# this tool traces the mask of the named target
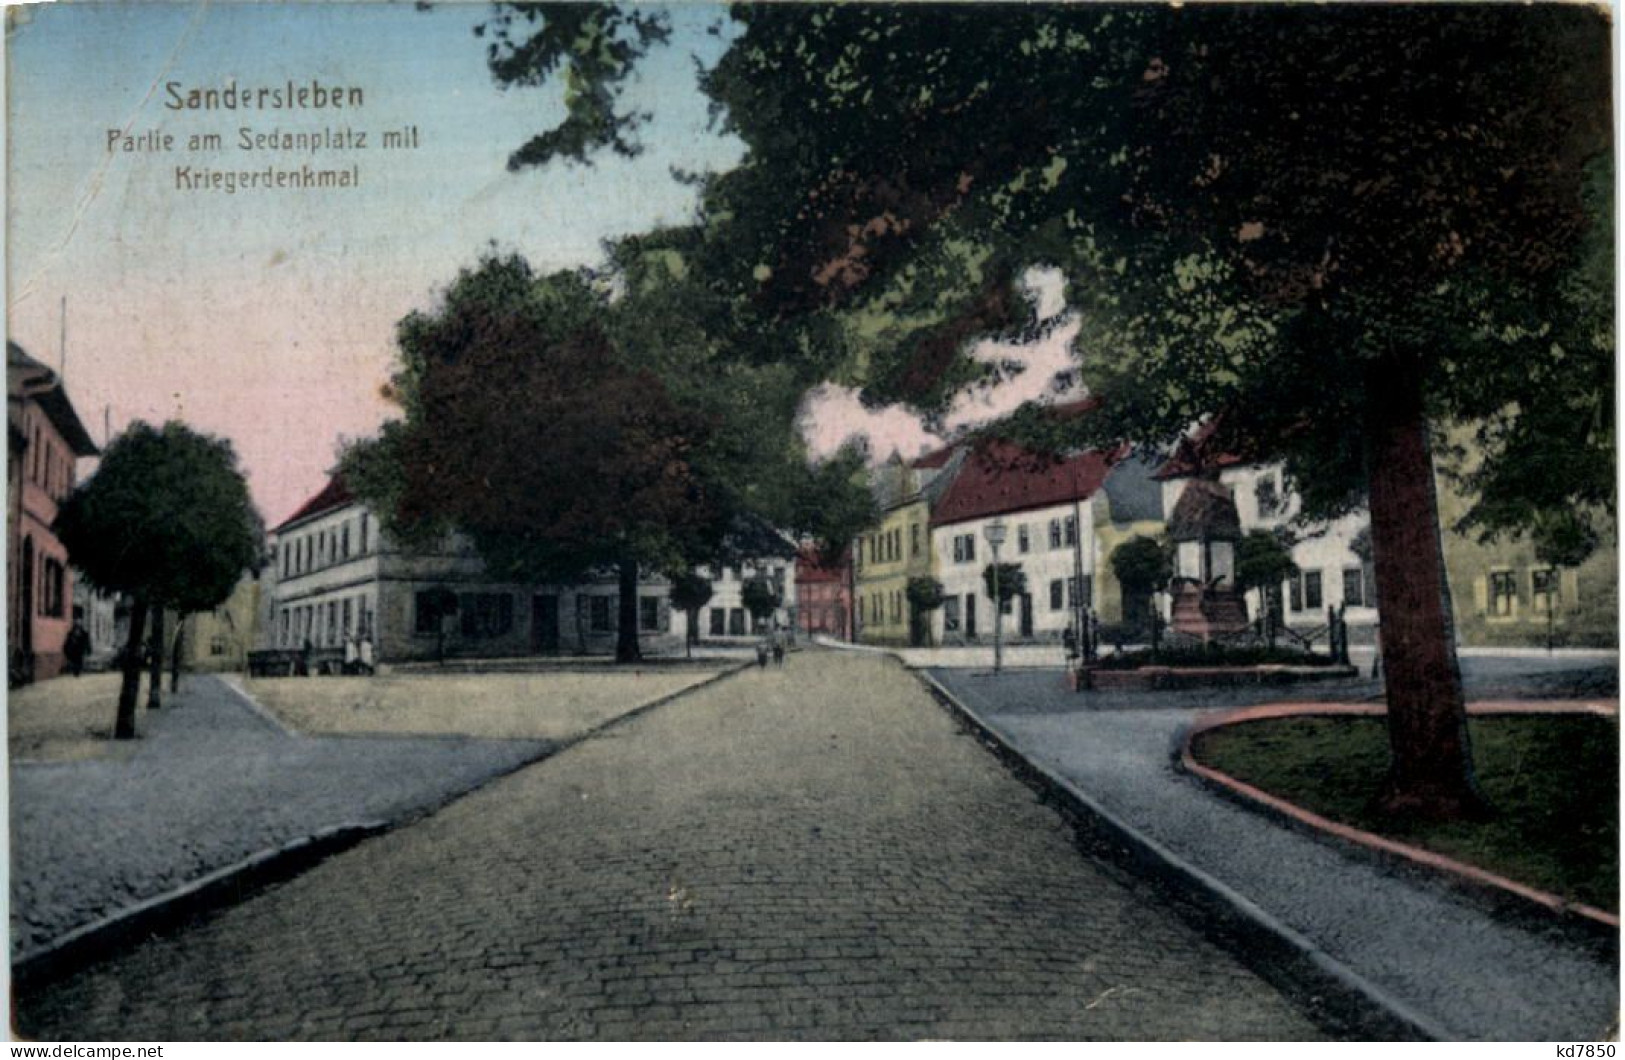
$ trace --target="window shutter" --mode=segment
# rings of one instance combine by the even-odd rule
[[[1572,611],[1578,609],[1579,597],[1578,571],[1574,569],[1565,569],[1560,572],[1560,592],[1558,604],[1559,611]]]
[[[1481,615],[1487,613],[1488,607],[1488,576],[1478,576],[1473,581],[1473,588],[1474,604],[1476,612]]]

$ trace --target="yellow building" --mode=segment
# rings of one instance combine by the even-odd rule
[[[185,669],[195,672],[218,672],[246,669],[247,653],[255,648],[261,591],[259,581],[254,575],[245,575],[238,583],[227,600],[212,611],[187,615],[183,623],[181,652]]]
[[[881,645],[920,645],[929,641],[929,614],[917,613],[908,600],[907,585],[912,578],[936,576],[930,528],[930,507],[963,462],[963,451],[949,447],[908,462],[896,455],[874,473],[870,483],[883,517],[878,527],[854,540],[854,554],[858,643]]]

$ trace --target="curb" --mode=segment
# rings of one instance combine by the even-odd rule
[[[972,730],[986,746],[1026,782],[1086,823],[1101,829],[1124,847],[1134,866],[1194,903],[1197,929],[1225,936],[1229,946],[1258,974],[1309,1011],[1317,1023],[1329,1023],[1353,1037],[1448,1041],[1459,1037],[1319,948],[1314,942],[1226,884],[1207,873],[1126,822],[1055,772],[1025,756],[1008,740],[925,671],[914,670],[933,695]]]
[[[1258,721],[1302,717],[1382,717],[1386,708],[1365,704],[1286,704],[1244,708],[1203,716],[1192,723],[1182,735],[1176,760],[1182,769],[1252,809],[1274,814],[1319,836],[1331,838],[1456,878],[1461,882],[1515,896],[1561,918],[1582,918],[1591,926],[1617,932],[1622,924],[1619,916],[1583,903],[1568,901],[1562,897],[1439,853],[1337,822],[1198,761],[1191,750],[1194,738],[1214,730]],[[1612,704],[1553,701],[1491,701],[1467,705],[1468,716],[1571,715],[1617,717],[1617,709]]]
[[[72,930],[35,949],[12,957],[10,976],[13,991],[19,993],[74,972],[110,955],[111,951],[171,929],[199,915],[231,905],[270,884],[285,881],[364,841],[421,821],[458,800],[688,694],[743,672],[755,663],[745,663],[724,670],[690,686],[659,697],[563,741],[540,741],[538,753],[492,774],[467,789],[455,791],[389,821],[368,821],[330,826],[229,865]],[[243,700],[252,702],[243,691],[234,689]]]
[[[164,931],[206,910],[229,904],[243,892],[281,881],[390,828],[385,822],[372,821],[332,826],[252,856],[75,929],[42,946],[13,958],[11,973],[13,988],[19,991],[59,977],[106,955],[109,950]]]

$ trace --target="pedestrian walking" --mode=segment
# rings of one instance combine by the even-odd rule
[[[756,646],[756,655],[759,668],[764,669],[766,668],[769,652],[765,643],[759,642]]]
[[[86,658],[91,650],[91,638],[82,621],[82,614],[77,608],[74,620],[64,644],[64,654],[71,673],[75,678],[81,676]]]
[[[785,647],[782,641],[775,639],[772,649],[772,654],[776,668],[782,668],[784,663],[785,651]]]

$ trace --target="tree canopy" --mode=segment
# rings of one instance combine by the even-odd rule
[[[115,736],[132,738],[143,628],[149,610],[167,608],[183,613],[209,610],[224,602],[245,573],[259,569],[264,555],[264,530],[230,443],[171,421],[158,428],[136,420],[108,446],[94,475],[75,489],[61,505],[54,528],[82,578],[92,588],[115,594],[130,594],[133,604]]]
[[[1552,511],[1613,510],[1611,268],[1606,255],[1611,97],[1607,14],[1577,5],[1143,5],[759,5],[733,7],[740,34],[700,83],[748,150],[739,167],[707,178],[686,261],[733,310],[728,343],[773,330],[787,359],[864,388],[866,396],[940,411],[955,392],[999,369],[970,357],[970,338],[1024,326],[1012,285],[1033,264],[1059,267],[1079,318],[1083,381],[1102,402],[1098,414],[1067,422],[1028,418],[1029,433],[1052,448],[1126,441],[1169,443],[1198,421],[1220,415],[1233,450],[1282,462],[1309,518],[1370,506],[1395,758],[1385,801],[1392,809],[1441,816],[1477,810],[1439,548],[1431,446],[1443,425],[1481,424],[1477,498],[1466,519],[1488,532],[1526,530]],[[501,83],[535,83],[547,64],[492,65]]]

